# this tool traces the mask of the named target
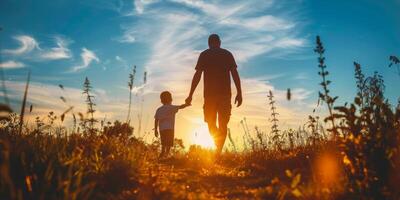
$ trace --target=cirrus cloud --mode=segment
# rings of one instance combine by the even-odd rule
[[[20,44],[18,48],[12,49],[6,49],[1,52],[11,55],[15,57],[22,57],[23,59],[27,59],[35,61],[60,60],[58,59],[68,59],[72,57],[71,51],[68,47],[70,40],[57,36],[53,37],[57,47],[47,48],[41,48],[38,41],[34,37],[27,35],[20,35],[12,37]]]
[[[21,35],[12,37],[20,43],[20,45],[18,48],[14,49],[7,49],[3,50],[4,53],[9,54],[15,55],[19,55],[23,54],[28,53],[35,49],[40,49],[39,46],[38,42],[32,37],[27,35]]]
[[[80,54],[82,61],[83,62],[79,65],[74,66],[71,71],[74,72],[76,72],[83,69],[87,68],[92,62],[93,61],[100,62],[100,60],[93,51],[90,50],[84,47],[83,49],[82,47],[82,53]]]
[[[14,69],[21,68],[25,67],[25,64],[17,61],[11,60],[7,61],[6,61],[2,63],[0,63],[0,67],[4,68],[5,69]]]
[[[52,47],[50,50],[46,50],[40,54],[40,57],[46,60],[50,60],[67,59],[72,57],[72,53],[71,52],[69,48],[68,50],[69,41],[57,36],[56,35],[55,40],[57,46],[56,47]]]

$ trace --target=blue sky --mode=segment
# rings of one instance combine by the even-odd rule
[[[353,60],[361,63],[367,76],[377,71],[383,75],[387,84],[386,93],[392,102],[396,101],[400,93],[396,84],[400,79],[395,70],[387,67],[389,55],[400,55],[400,0],[374,1],[370,0],[350,1],[334,1],[300,0],[288,1],[266,0],[242,1],[202,1],[186,0],[110,1],[24,0],[1,0],[0,5],[0,26],[4,29],[0,32],[1,64],[5,70],[7,85],[14,107],[17,111],[28,69],[33,73],[29,102],[37,108],[32,115],[41,115],[52,109],[60,113],[68,107],[59,100],[59,96],[68,96],[69,104],[75,105],[77,111],[85,109],[80,89],[85,77],[89,77],[93,85],[98,107],[97,117],[111,119],[125,119],[128,97],[127,80],[132,66],[136,65],[138,69],[134,92],[134,126],[143,103],[143,129],[150,132],[153,113],[159,104],[158,95],[162,90],[169,90],[173,93],[176,104],[182,102],[187,95],[198,54],[207,47],[207,38],[210,33],[218,33],[222,40],[222,47],[230,50],[236,58],[243,81],[244,105],[234,110],[230,127],[238,132],[236,137],[240,137],[240,121],[245,116],[251,125],[257,125],[267,130],[269,126],[266,93],[270,89],[275,92],[281,117],[281,126],[296,127],[304,122],[316,104],[319,78],[317,74],[316,56],[313,52],[315,36],[320,35],[325,45],[328,69],[331,73],[332,92],[340,96],[340,102],[350,101],[355,92],[353,74]],[[201,105],[201,87],[199,87],[192,107],[179,113],[177,123],[185,124],[177,135],[190,142],[191,137],[186,134],[203,127]],[[284,99],[287,87],[293,90],[293,100],[289,102]],[[143,71],[148,71],[148,83],[143,85]],[[57,84],[65,85],[66,91],[60,91]]]

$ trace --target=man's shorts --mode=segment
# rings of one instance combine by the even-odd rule
[[[161,145],[167,147],[171,147],[173,146],[174,138],[174,130],[172,129],[168,129],[166,130],[162,130],[160,131]]]
[[[230,119],[232,105],[231,107],[231,98],[229,97],[219,97],[217,98],[205,98],[204,100],[204,104],[203,108],[204,112],[204,118],[205,122],[210,123],[216,123],[217,117],[218,114],[218,121],[221,123],[228,123]]]

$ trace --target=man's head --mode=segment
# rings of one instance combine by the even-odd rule
[[[208,44],[210,48],[219,48],[221,44],[221,42],[219,36],[216,34],[211,34],[208,39]]]
[[[171,104],[172,102],[172,96],[170,92],[169,91],[165,91],[161,93],[160,96],[160,97],[162,104],[166,105],[167,104]]]

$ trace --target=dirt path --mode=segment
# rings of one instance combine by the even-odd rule
[[[265,175],[252,174],[247,171],[214,163],[198,163],[198,165],[187,165],[178,160],[171,160],[165,162],[153,164],[148,168],[142,171],[141,175],[145,180],[141,185],[139,192],[140,199],[227,199],[253,199],[261,189],[265,187],[270,181]]]

